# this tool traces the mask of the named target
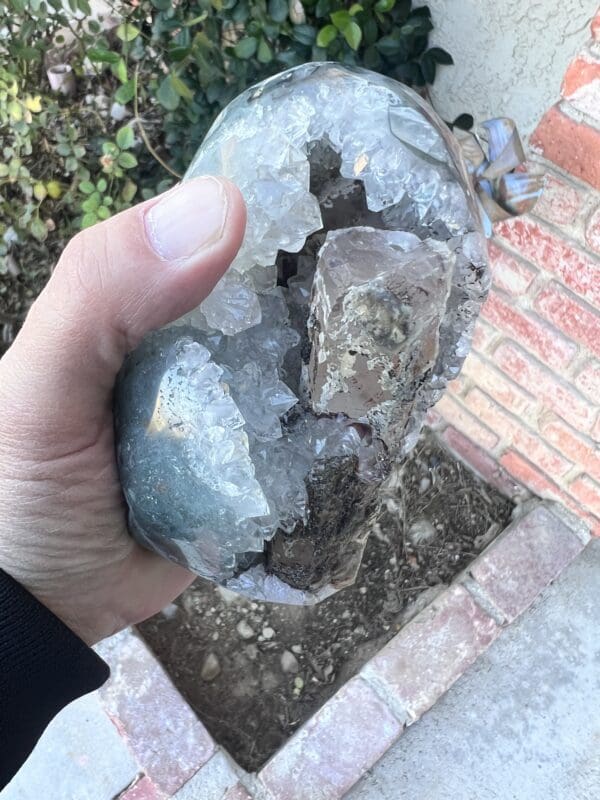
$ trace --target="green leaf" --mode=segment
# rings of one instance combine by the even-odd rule
[[[167,75],[162,81],[157,91],[156,96],[160,104],[166,109],[171,111],[176,109],[180,102],[180,97],[172,85],[172,80],[170,75]]]
[[[120,58],[119,54],[109,50],[100,48],[91,48],[87,51],[87,55],[90,61],[102,63],[115,64],[119,62]]]
[[[333,24],[339,31],[343,31],[346,26],[351,22],[351,16],[347,10],[340,10],[331,14],[330,17]]]
[[[363,34],[366,45],[374,45],[378,38],[379,33],[378,28],[376,21],[372,18],[368,18],[363,25]]]
[[[349,8],[348,13],[352,16],[354,16],[364,10],[362,5],[359,3],[355,3]]]
[[[474,119],[472,115],[467,113],[462,113],[455,118],[451,126],[466,131],[471,130],[474,124]]]
[[[307,24],[295,25],[293,31],[293,36],[295,40],[304,45],[312,46],[316,39],[317,31],[313,26]]]
[[[121,191],[121,197],[124,202],[128,204],[132,202],[134,198],[138,188],[136,184],[132,181],[128,179],[123,187]]]
[[[433,24],[430,18],[426,16],[417,16],[411,15],[407,23],[413,30],[410,32],[416,32],[420,35],[424,35],[433,30]]]
[[[316,43],[318,47],[327,48],[332,41],[337,37],[338,31],[336,27],[332,24],[328,24],[322,28],[319,32],[317,36]]]
[[[118,38],[125,42],[130,42],[137,38],[141,31],[135,25],[126,22],[119,25],[116,29],[116,34]]]
[[[394,36],[389,35],[383,37],[376,42],[375,46],[381,54],[387,57],[392,57],[397,55],[405,49],[402,43]]]
[[[135,139],[133,129],[129,126],[125,126],[120,128],[116,135],[116,142],[119,148],[126,150],[132,147],[134,143]]]
[[[260,41],[257,52],[257,58],[260,63],[266,64],[270,62],[273,58],[273,53],[271,48],[269,44],[263,36]]]
[[[98,209],[96,213],[99,220],[104,220],[109,218],[110,216],[110,211],[106,206],[102,205]]]
[[[102,145],[102,151],[104,154],[116,157],[118,155],[119,149],[115,143],[111,141],[105,141]]]
[[[193,100],[194,96],[194,93],[190,87],[178,76],[174,74],[171,77],[172,85],[177,94],[185,100],[189,102]]]
[[[432,47],[427,51],[427,55],[431,56],[438,64],[449,65],[454,64],[453,58],[447,51],[441,48],[437,47]]]
[[[436,61],[431,57],[429,53],[426,53],[423,57],[420,62],[421,69],[425,82],[430,84],[434,82],[436,73]]]
[[[429,18],[431,17],[431,10],[426,6],[422,6],[416,8],[412,10],[411,15],[414,16],[419,16]],[[407,5],[410,7],[411,3],[407,1]]]
[[[95,187],[93,183],[89,181],[84,181],[79,184],[79,188],[83,193],[87,195],[91,195],[95,191]]]
[[[111,69],[113,73],[123,85],[127,80],[127,68],[125,60],[121,57],[116,64],[111,65]]]
[[[375,9],[380,12],[386,13],[392,10],[395,6],[396,0],[378,0],[375,4]]]
[[[352,50],[356,51],[361,43],[362,37],[362,32],[360,26],[355,21],[351,21],[343,30],[343,36],[346,41]]]
[[[97,210],[100,205],[100,197],[99,193],[95,193],[81,203],[81,208],[85,213],[94,212]]]
[[[131,169],[137,166],[137,160],[133,154],[128,152],[122,152],[119,156],[117,160],[118,165],[125,169]]]
[[[331,7],[331,3],[330,0],[317,0],[317,3],[315,7],[315,16],[320,19],[325,17],[329,15]]]
[[[45,240],[48,234],[48,230],[45,224],[40,218],[36,216],[32,220],[29,226],[29,230],[36,240],[41,242]]]
[[[374,45],[369,45],[365,50],[363,56],[363,63],[366,68],[371,70],[378,71],[381,67],[382,61],[380,56],[377,50]]]
[[[274,21],[280,23],[286,20],[288,13],[288,4],[287,0],[269,0],[268,5],[268,14]]]
[[[237,58],[245,60],[251,58],[255,53],[257,49],[257,38],[247,36],[241,39],[234,47],[234,52]]]
[[[125,105],[133,99],[135,91],[135,81],[132,79],[130,79],[120,87],[115,93],[115,101],[121,105]]]
[[[173,45],[168,48],[168,56],[171,61],[176,63],[181,61],[185,58],[192,52],[191,46]]]
[[[94,212],[90,212],[83,215],[81,222],[81,228],[86,228],[92,226],[99,220]]]
[[[100,178],[97,183],[96,186],[97,190],[101,193],[105,192],[107,188],[107,183],[106,179],[102,178]]]

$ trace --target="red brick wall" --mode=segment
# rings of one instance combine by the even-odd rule
[[[592,22],[592,38],[570,65],[564,79],[559,102],[545,113],[531,139],[531,169],[546,172],[546,191],[532,214],[497,225],[490,247],[493,287],[476,330],[473,348],[462,373],[436,408],[448,441],[480,470],[506,485],[506,472],[537,494],[558,499],[585,518],[600,536],[600,10]]]

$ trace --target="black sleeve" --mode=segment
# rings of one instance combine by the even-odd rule
[[[20,585],[0,569],[0,790],[9,782],[27,758],[49,722],[65,706],[75,699],[101,686],[109,676],[108,666],[64,624]]]

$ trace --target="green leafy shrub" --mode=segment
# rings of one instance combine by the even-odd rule
[[[453,63],[450,55],[440,48],[427,46],[432,24],[427,6],[413,8],[410,0],[365,0],[351,4],[342,0],[140,0],[136,4],[102,1],[103,15],[84,0],[7,0],[0,6],[0,124],[3,130],[0,184],[0,321],[9,337],[13,317],[26,309],[35,288],[19,293],[32,271],[44,280],[64,242],[75,232],[168,187],[181,175],[218,112],[245,87],[285,68],[313,60],[335,60],[380,71],[418,88],[434,81],[437,65]],[[50,90],[47,71],[58,65],[69,74],[68,94]]]

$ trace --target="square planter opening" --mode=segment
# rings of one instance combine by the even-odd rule
[[[427,430],[388,488],[383,510],[369,538],[356,583],[312,608],[252,602],[199,579],[174,604],[138,628],[164,666],[174,683],[213,736],[248,772],[258,770],[308,718],[373,656],[419,611],[452,581],[508,524],[513,508],[512,501],[484,482],[448,451],[431,431]]]

